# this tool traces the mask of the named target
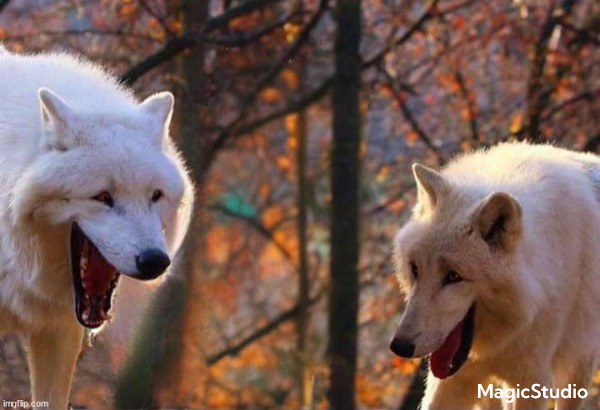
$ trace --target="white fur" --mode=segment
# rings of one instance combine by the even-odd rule
[[[477,403],[477,384],[495,383],[497,387],[529,387],[536,382],[549,387],[566,387],[570,382],[580,388],[588,387],[597,364],[600,350],[600,257],[600,159],[594,155],[573,152],[547,145],[531,145],[524,143],[510,143],[459,157],[438,174],[444,182],[440,183],[436,176],[425,176],[438,182],[425,184],[436,193],[437,205],[421,198],[428,195],[425,189],[420,189],[419,203],[412,218],[397,234],[395,255],[398,265],[398,275],[408,294],[408,304],[396,336],[415,341],[415,356],[426,355],[437,349],[474,302],[476,307],[474,339],[468,361],[457,373],[441,381],[430,374],[422,408],[473,408]],[[475,219],[491,194],[499,192],[516,201],[521,213],[515,211],[517,224],[502,247],[491,249],[478,233]],[[469,280],[444,286],[439,285],[445,268],[439,264],[442,259]],[[544,401],[519,399],[514,404],[514,408],[545,408]],[[578,408],[582,403],[577,399],[558,399],[557,408]],[[408,264],[412,259],[420,262],[419,279],[412,279]]]
[[[18,331],[28,334],[30,344],[30,365],[34,400],[49,400],[52,408],[67,406],[71,376],[81,342],[81,328],[76,320],[70,270],[69,243],[71,222],[76,221],[108,260],[123,274],[135,273],[135,256],[144,248],[161,248],[172,257],[183,239],[191,213],[193,190],[181,160],[167,135],[174,100],[170,93],[158,93],[141,103],[126,89],[99,67],[79,58],[64,54],[18,55],[3,50],[0,56],[0,164],[0,328],[1,332]],[[115,199],[114,209],[89,199],[103,190],[109,190]],[[156,188],[164,191],[164,197],[154,204],[149,199]]]

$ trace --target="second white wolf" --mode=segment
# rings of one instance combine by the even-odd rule
[[[418,165],[413,167],[418,190],[418,201],[411,219],[398,233],[395,244],[398,277],[408,296],[406,308],[391,347],[396,354],[406,357],[430,356],[430,370],[423,408],[465,409],[484,404],[478,398],[478,384],[523,389],[538,383],[549,388],[589,387],[600,353],[600,161],[596,155],[577,153],[549,146],[512,143],[460,157],[440,172]],[[521,398],[511,404],[518,409],[546,409],[546,399]],[[574,409],[583,405],[580,397],[556,399],[556,409]]]

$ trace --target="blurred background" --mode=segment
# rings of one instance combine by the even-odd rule
[[[600,2],[590,0],[236,0],[0,0],[0,40],[11,52],[65,51],[79,53],[107,67],[142,98],[165,88],[176,93],[176,113],[171,130],[189,165],[198,190],[197,206],[191,230],[170,275],[149,285],[126,281],[117,296],[116,317],[101,335],[87,337],[80,359],[70,403],[76,408],[415,408],[422,393],[422,364],[394,357],[388,348],[404,304],[396,285],[389,253],[393,234],[407,217],[415,197],[410,165],[417,161],[437,168],[456,154],[508,140],[551,142],[574,149],[597,152],[600,140]],[[29,398],[25,353],[18,337],[10,336],[0,342],[0,397],[13,400]],[[596,386],[592,403],[599,404]]]

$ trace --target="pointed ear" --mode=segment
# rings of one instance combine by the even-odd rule
[[[141,109],[149,116],[155,119],[156,122],[165,127],[169,127],[173,111],[174,101],[174,97],[172,93],[168,92],[160,92],[152,95],[144,100],[141,104]]]
[[[438,202],[440,197],[447,189],[447,183],[442,175],[436,171],[432,169],[417,163],[412,165],[412,169],[418,191],[418,199],[420,203],[427,202],[434,208]]]
[[[72,108],[59,96],[52,91],[46,88],[40,88],[38,91],[38,95],[40,103],[43,124],[48,124],[52,122],[64,126],[70,118],[72,114]]]
[[[490,247],[503,249],[510,252],[514,247],[520,237],[522,229],[522,214],[521,207],[517,200],[512,196],[506,193],[500,192],[496,192],[483,199],[473,216],[473,225],[475,230],[481,235],[482,239],[488,243]]]

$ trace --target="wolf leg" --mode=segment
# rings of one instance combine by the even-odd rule
[[[427,385],[421,408],[422,410],[445,409],[471,409],[475,407],[479,401],[478,394],[478,383],[482,383],[483,376],[478,379],[469,374],[459,372],[454,376],[444,380],[437,379],[431,372],[428,372]]]
[[[565,365],[565,367],[555,374],[555,388],[565,389],[571,387],[571,390],[587,389],[589,392],[589,387],[596,367],[596,363],[593,358],[584,358],[586,359],[574,360]],[[579,409],[583,404],[586,398],[580,398],[577,394],[571,394],[572,397],[566,398],[559,397],[556,401],[555,410],[566,410]]]
[[[44,329],[30,334],[28,339],[29,345],[29,364],[33,397],[33,401],[47,401],[51,409],[64,409],[68,408],[69,395],[72,377],[74,371],[76,360],[81,349],[83,330],[79,324],[74,322],[67,325],[50,329]]]
[[[548,409],[548,399],[541,393],[537,399],[532,397],[526,398],[520,397],[515,399],[513,405],[513,409],[518,410],[533,410]],[[539,369],[538,376],[528,375],[521,375],[520,382],[520,388],[526,388],[535,384],[539,384],[542,387],[551,387],[552,385],[550,376],[550,371]],[[517,387],[513,385],[510,387],[514,388]]]

